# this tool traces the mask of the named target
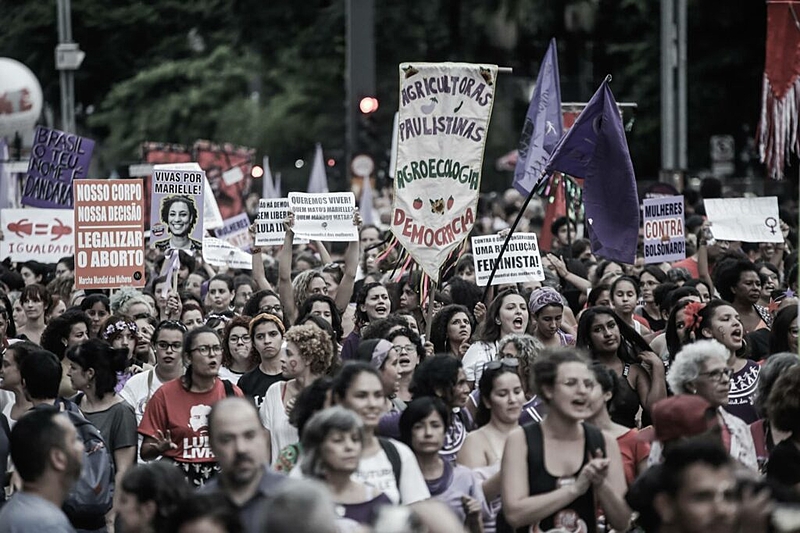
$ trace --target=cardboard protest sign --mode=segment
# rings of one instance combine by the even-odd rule
[[[536,281],[540,281],[545,279],[538,243],[537,235],[533,233],[513,233],[492,281],[492,285]],[[473,236],[471,240],[477,286],[486,286],[502,245],[506,238],[499,235]]]
[[[645,263],[656,263],[676,261],[686,258],[685,241],[684,196],[671,196],[667,197],[645,199],[643,203],[644,217],[643,221],[644,239],[644,255]]]
[[[249,218],[246,212],[223,221],[223,226],[215,230],[216,237],[229,243],[235,247],[244,250],[250,250],[250,244],[249,229],[250,223]]]
[[[226,266],[230,268],[252,270],[252,255],[237,248],[225,241],[212,237],[204,237],[203,242],[202,255],[205,262],[212,266],[218,267],[222,267]]]
[[[2,229],[4,238],[0,242],[0,257],[9,258],[13,261],[23,261],[34,260],[46,263],[54,263],[65,256],[74,255],[74,218],[72,209],[65,210],[59,209],[3,209],[0,213],[0,225]]]
[[[398,122],[398,136],[391,229],[399,242],[434,281],[438,281],[440,268],[450,253],[467,237],[475,222],[484,151],[497,78],[497,67],[457,63],[402,63],[400,67],[400,86]]]
[[[87,177],[95,141],[74,134],[39,126],[35,130],[31,155],[23,189],[22,204],[29,206],[45,208],[73,208],[73,180]]]
[[[191,253],[202,249],[205,174],[202,170],[196,169],[190,170],[183,165],[167,166],[155,165],[152,178],[153,184],[150,220],[151,237],[150,246],[164,252],[171,249],[181,249]]]
[[[144,224],[145,220],[143,179],[128,180],[79,180],[74,183],[75,259],[75,288],[80,289],[98,289],[128,287],[144,287],[146,270],[144,250]]]
[[[288,198],[279,198],[275,199],[261,199],[259,203],[259,213],[256,222],[256,227],[255,246],[279,246],[283,244],[285,236],[285,231],[283,222],[287,215],[289,210],[289,202]],[[295,244],[304,244],[308,243],[308,239],[300,238],[296,234],[292,242]]]
[[[731,241],[783,243],[784,239],[780,229],[779,211],[777,197],[764,197],[762,198],[740,198],[708,199],[704,200],[707,218],[712,223],[710,228],[715,239]]]
[[[353,224],[353,212],[356,206],[355,201],[355,195],[351,192],[344,193],[322,193],[318,194],[298,193],[288,193],[289,209],[296,215],[293,230],[296,236],[313,240],[328,241],[359,241],[358,227]]]

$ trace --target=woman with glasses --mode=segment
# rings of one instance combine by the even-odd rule
[[[221,313],[210,313],[205,316],[205,325],[215,331],[220,338],[223,338],[224,332],[226,326],[234,316],[232,312],[228,311]]]
[[[256,367],[260,361],[257,353],[253,353],[249,329],[250,317],[236,316],[226,326],[222,337],[223,341],[223,359],[219,377],[236,384],[243,375]]]
[[[730,384],[733,371],[730,365],[730,353],[727,347],[715,340],[701,340],[686,346],[678,353],[667,375],[667,380],[672,391],[676,394],[695,394],[705,399],[716,410],[722,430],[723,442],[732,457],[753,470],[758,469],[755,447],[749,427],[738,417],[730,413],[726,408],[729,404]],[[660,460],[661,448],[659,442],[653,442],[650,459],[653,462]]]
[[[254,317],[260,314],[265,313],[273,315],[283,321],[283,308],[279,296],[273,291],[268,289],[264,289],[256,292],[250,297],[244,307],[243,312],[244,315]]]
[[[297,428],[291,425],[288,415],[292,408],[297,397],[303,390],[326,372],[331,365],[333,349],[328,334],[317,327],[309,324],[290,328],[285,335],[286,345],[285,349],[286,357],[283,375],[290,380],[274,383],[267,391],[263,402],[259,410],[261,420],[269,435],[270,464],[274,463],[284,446],[298,442],[299,438]]]
[[[253,318],[249,323],[248,330],[252,345],[251,349],[253,357],[258,357],[259,361],[258,365],[240,378],[238,385],[246,396],[253,399],[256,407],[260,408],[266,395],[267,390],[275,383],[287,379],[283,376],[282,355],[282,349],[285,331],[283,323],[277,316],[267,313],[262,313]]]
[[[448,429],[445,441],[440,453],[445,460],[454,463],[456,455],[465,441],[467,433],[474,428],[474,422],[470,414],[465,408],[469,396],[470,390],[461,362],[453,356],[445,355],[438,355],[424,359],[414,373],[410,390],[414,398],[425,396],[440,397],[452,412],[452,419]]]
[[[685,324],[696,339],[714,339],[728,350],[727,365],[733,373],[731,378],[727,405],[725,409],[749,424],[755,422],[758,418],[755,402],[760,366],[746,357],[745,329],[740,319],[740,315],[734,306],[722,300],[715,299],[706,304],[692,303],[684,308]]]
[[[525,399],[523,384],[518,373],[519,366],[517,358],[502,358],[502,359],[488,363],[482,374],[478,387],[480,398],[476,418],[478,429],[468,434],[464,443],[457,457],[458,464],[473,470],[482,484],[483,493],[491,508],[491,514],[484,523],[484,530],[488,533],[494,533],[496,516],[501,507],[500,491],[501,487],[501,478],[500,469],[504,447],[510,433],[519,426],[519,421]]]
[[[184,340],[184,361],[188,365],[184,374],[179,378],[165,383],[152,395],[139,427],[139,432],[143,437],[140,455],[143,460],[149,461],[161,456],[176,463],[193,486],[201,486],[217,472],[218,468],[209,444],[207,419],[213,403],[227,396],[242,396],[242,392],[235,385],[222,381],[218,376],[222,360],[222,345],[220,339],[214,331],[204,326],[188,333]]]
[[[498,531],[501,523],[519,531],[528,531],[531,526],[541,531],[560,530],[598,532],[598,506],[603,512],[607,523],[615,530],[624,531],[628,529],[631,512],[623,499],[626,488],[619,448],[614,438],[583,422],[590,414],[590,393],[597,384],[584,356],[572,350],[555,349],[542,353],[533,366],[534,387],[548,404],[548,413],[540,423],[532,423],[513,430],[509,435],[504,450],[501,469],[502,512],[498,517]]]
[[[178,378],[182,375],[184,370],[182,358],[183,346],[183,339],[186,332],[186,327],[178,321],[162,321],[157,326],[152,336],[152,345],[156,359],[156,364],[154,368],[138,373],[129,379],[119,394],[135,411],[137,425],[141,423],[148,403],[154,394],[163,384]],[[140,434],[138,442],[141,446],[142,437]]]

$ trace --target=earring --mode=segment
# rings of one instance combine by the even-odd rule
[[[501,323],[500,319],[497,319],[496,317],[495,322],[498,325],[502,324]]]

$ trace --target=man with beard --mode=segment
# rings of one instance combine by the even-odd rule
[[[53,406],[43,406],[24,415],[16,424],[11,434],[11,456],[17,471],[22,480],[22,490],[14,494],[0,512],[0,533],[19,533],[45,531],[66,533],[75,531],[61,508],[71,488],[80,477],[84,447],[73,424]]]
[[[268,439],[257,412],[251,402],[246,399],[229,397],[215,403],[208,417],[208,429],[211,448],[221,469],[220,474],[200,489],[204,492],[219,491],[238,509],[241,522],[246,533],[260,532],[264,530],[265,517],[263,511],[266,502],[277,490],[286,478],[269,470],[267,447]]]

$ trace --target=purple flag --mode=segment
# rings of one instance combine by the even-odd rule
[[[73,208],[72,180],[87,177],[95,141],[74,134],[37,126],[34,136],[29,165],[23,191],[22,202],[26,206],[45,208]]]
[[[542,178],[545,165],[563,133],[563,125],[556,41],[552,38],[538,74],[535,89],[529,105],[518,149],[519,155],[516,165],[513,185],[521,194],[528,196]]]
[[[634,172],[618,106],[609,87],[607,77],[566,134],[557,145],[546,167],[547,172],[559,171],[584,180],[584,199],[587,227],[593,253],[607,259],[629,264],[635,263],[639,226],[639,204]]]

